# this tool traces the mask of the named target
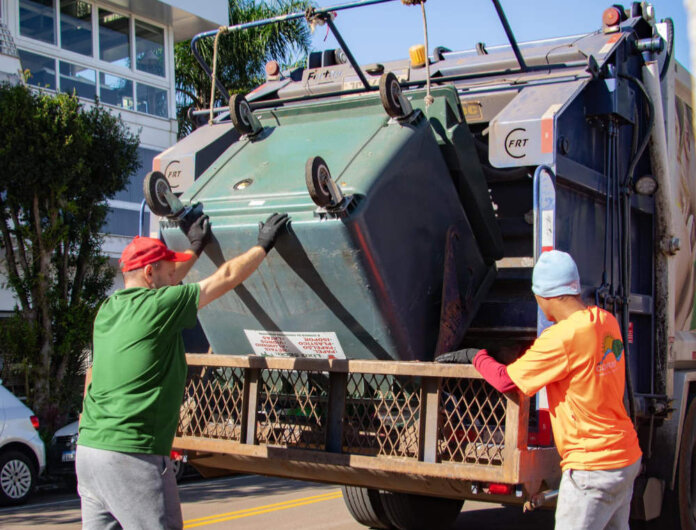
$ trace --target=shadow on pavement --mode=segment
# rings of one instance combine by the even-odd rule
[[[517,530],[554,530],[554,510],[538,510],[524,514],[521,507],[504,506],[506,507],[487,508],[476,510],[463,511],[457,519],[454,529],[460,530],[476,528],[478,530],[509,528]]]
[[[196,484],[195,488],[182,485],[179,489],[180,498],[182,503],[212,500],[236,499],[257,496],[265,496],[285,494],[290,494],[317,487],[317,483],[311,483],[266,477],[259,484],[259,476],[251,475],[214,480],[207,484],[202,484],[193,482],[189,484]],[[333,485],[326,485],[326,491],[335,491],[338,487]]]

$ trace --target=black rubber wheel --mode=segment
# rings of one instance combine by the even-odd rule
[[[677,482],[679,515],[682,530],[696,530],[696,485],[695,481],[696,475],[696,399],[689,406],[682,433],[680,444]]]
[[[151,171],[145,176],[143,184],[143,190],[146,202],[152,213],[161,217],[172,214],[171,208],[165,197],[165,192],[171,192],[171,187],[164,174],[158,171]]]
[[[342,486],[343,498],[345,504],[354,520],[363,525],[372,528],[388,530],[392,527],[383,507],[380,499],[380,495],[378,490],[352,486]]]
[[[186,463],[181,460],[171,460],[171,470],[175,477],[177,484],[182,478],[186,470]]]
[[[464,500],[459,500],[431,497],[380,490],[380,498],[386,514],[392,525],[399,530],[444,530],[451,527],[461,511]]]
[[[252,134],[253,130],[250,118],[252,112],[249,104],[243,95],[239,94],[233,94],[229,101],[230,118],[234,127],[240,135]]]
[[[21,452],[11,450],[0,454],[0,505],[17,505],[25,503],[34,491],[36,480],[36,471],[33,463],[29,457]]]
[[[391,72],[387,72],[380,77],[379,88],[380,98],[383,106],[390,117],[396,118],[400,118],[404,117],[404,112],[399,101],[399,96],[401,93],[401,88],[395,75]]]
[[[305,168],[305,175],[306,183],[311,199],[320,207],[335,206],[334,201],[327,186],[326,181],[331,178],[330,172],[326,163],[323,158],[316,156],[308,159]]]
[[[196,129],[206,124],[207,123],[207,119],[205,115],[196,115],[192,114],[196,111],[195,107],[189,107],[186,114],[187,118],[192,125],[194,129]]]

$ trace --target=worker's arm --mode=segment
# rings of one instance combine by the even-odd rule
[[[183,252],[193,255],[188,261],[175,263],[174,278],[174,284],[179,284],[188,273],[191,269],[198,257],[192,249],[190,249]]]
[[[190,248],[184,252],[193,256],[188,261],[175,263],[174,284],[179,284],[192,268],[195,263],[212,236],[208,215],[201,215],[191,223],[182,221],[180,227],[189,240]]]
[[[226,262],[213,274],[200,282],[199,309],[223,295],[236,287],[249,277],[258,267],[267,254],[261,246],[255,246],[244,253]]]
[[[289,219],[288,215],[274,213],[263,223],[259,223],[258,244],[242,254],[226,262],[213,274],[200,282],[199,309],[233,289],[243,282],[256,270],[273,246],[278,235],[288,223]]]
[[[473,364],[477,371],[483,376],[485,380],[500,392],[507,392],[519,389],[509,376],[505,365],[497,361],[488,354],[486,350],[480,350],[473,359]]]

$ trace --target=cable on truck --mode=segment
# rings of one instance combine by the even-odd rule
[[[666,75],[670,65],[673,56],[674,46],[674,24],[672,18],[668,18],[661,20],[666,24],[667,28],[667,44],[666,57],[659,78],[661,82]]]

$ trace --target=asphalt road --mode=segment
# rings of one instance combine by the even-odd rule
[[[287,530],[299,529],[306,530],[358,530],[366,528],[353,521],[343,502],[340,487],[250,475],[184,482],[180,487],[180,492],[185,528],[202,528],[213,530],[232,528],[236,530],[260,529]],[[37,494],[29,505],[15,508],[0,508],[0,529],[26,528],[51,528],[80,529],[79,499],[73,492],[58,490]],[[460,530],[504,528],[511,530],[553,530],[553,512],[544,511],[523,514],[521,509],[493,504],[467,501],[453,528]]]

